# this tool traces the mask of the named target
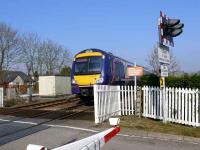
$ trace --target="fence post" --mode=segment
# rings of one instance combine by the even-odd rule
[[[121,115],[121,100],[120,96],[121,92],[120,94],[121,90],[120,92],[120,86],[117,86],[118,96],[118,108],[119,110],[118,115],[122,116]]]
[[[163,123],[167,123],[167,108],[166,95],[165,87],[163,88],[162,89],[162,94],[163,108]]]
[[[2,96],[4,96],[3,89],[4,88],[0,88],[0,93],[1,91],[0,95],[1,93],[0,98],[0,107],[4,107],[3,106],[4,97]]]
[[[101,123],[99,121],[98,113],[99,115],[98,101],[98,92],[97,94],[98,90],[97,92],[97,87],[98,86],[94,85],[94,103],[95,117],[95,124]]]
[[[142,99],[141,101],[142,96],[141,87],[137,87],[137,91],[136,104],[136,115],[140,118],[141,117],[142,109],[142,102],[141,104]]]

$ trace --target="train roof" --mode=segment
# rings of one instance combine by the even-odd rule
[[[134,65],[134,63],[126,60],[117,56],[113,55],[111,52],[107,52],[99,49],[93,48],[89,48],[91,49],[86,49],[82,51],[75,55],[77,55],[81,53],[88,52],[86,51],[100,52],[105,55],[112,55],[112,56],[120,59],[124,61]]]
[[[120,59],[132,65],[134,65],[134,63],[126,60],[117,56],[116,56],[109,52],[104,51],[104,50],[93,48],[88,48],[90,49],[86,49],[82,51],[75,55],[77,55],[88,51],[99,52],[100,52],[105,55],[112,55],[112,56]],[[150,73],[151,71],[147,68],[143,66],[139,65],[136,66],[140,66],[144,68],[144,72],[145,71]]]

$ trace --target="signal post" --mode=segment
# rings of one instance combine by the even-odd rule
[[[178,19],[171,19],[168,17],[161,11],[160,12],[160,17],[158,20],[158,28],[159,38],[159,42],[157,46],[157,50],[158,58],[160,65],[160,83],[161,93],[162,93],[160,97],[163,102],[163,122],[166,123],[167,121],[167,111],[165,93],[165,77],[168,77],[168,66],[170,63],[170,58],[169,47],[165,45],[168,45],[174,47],[174,43],[173,38],[180,35],[183,31],[184,24],[179,22],[181,21]]]

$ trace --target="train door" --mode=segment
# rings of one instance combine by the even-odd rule
[[[121,61],[117,60],[114,60],[113,63],[113,83],[116,84],[123,84],[124,81],[122,80],[125,79],[125,72],[124,68],[125,70],[124,65]]]

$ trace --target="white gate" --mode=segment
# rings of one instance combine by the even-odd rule
[[[0,88],[0,107],[3,107],[3,103],[4,99],[3,94],[4,96],[3,92],[3,88]]]
[[[119,86],[115,86],[99,85],[94,85],[94,100],[95,118],[95,123],[100,123],[107,119],[111,116],[116,115],[121,115],[120,97],[120,88]]]
[[[194,89],[172,88],[164,88],[162,91],[160,88],[156,87],[150,87],[147,86],[143,87],[143,116],[146,117],[157,119],[163,119],[164,121],[168,121],[183,124],[200,127],[200,120],[199,116],[200,112],[199,110],[200,105],[199,96],[199,91],[198,89]]]
[[[118,86],[98,85],[94,85],[94,99],[95,119],[95,123],[100,123],[112,116],[117,115],[130,115],[134,114],[135,109],[134,90],[133,86]]]

